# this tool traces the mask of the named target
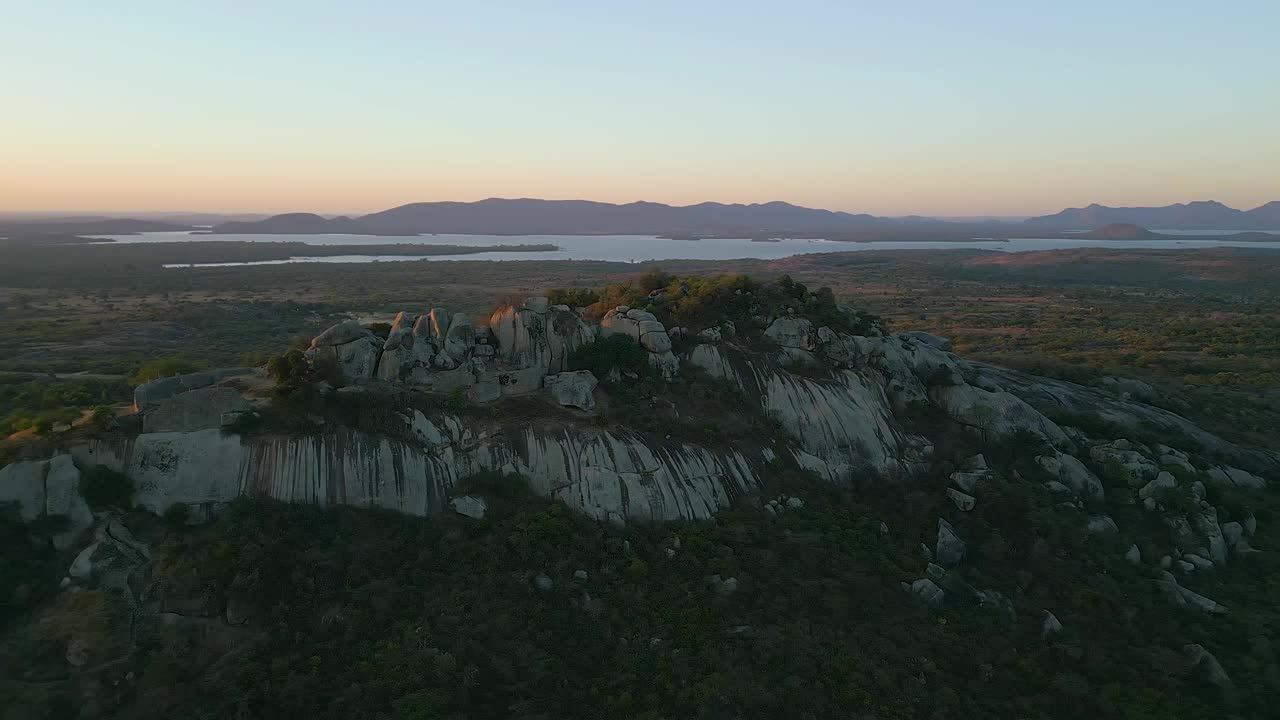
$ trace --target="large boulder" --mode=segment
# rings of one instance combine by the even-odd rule
[[[600,325],[600,337],[607,337],[617,334],[625,335],[639,342],[641,334],[640,322],[615,309],[608,312],[602,319]]]
[[[1214,655],[1199,644],[1187,644],[1182,647],[1185,665],[1188,674],[1200,681],[1217,689],[1224,697],[1229,698],[1234,695],[1235,688],[1231,679]]]
[[[1090,458],[1096,463],[1123,477],[1129,485],[1136,487],[1155,479],[1160,473],[1160,468],[1130,441],[1123,439],[1090,447]]]
[[[783,347],[797,348],[811,351],[817,349],[818,345],[815,329],[811,321],[803,317],[785,316],[775,319],[764,332],[765,337],[772,342]]]
[[[475,334],[469,316],[464,313],[457,313],[452,317],[446,336],[443,349],[454,361],[460,364],[467,360],[475,343]]]
[[[497,345],[497,357],[507,366],[513,368],[528,368],[537,370],[540,375],[545,374],[552,365],[552,354],[547,331],[547,317],[528,309],[508,305],[500,308],[491,315],[489,326]]]
[[[0,502],[16,502],[21,516],[26,521],[34,520],[46,512],[45,497],[45,477],[48,471],[49,462],[45,460],[38,461],[23,461],[11,463],[0,468]]]
[[[370,334],[353,342],[332,347],[337,364],[342,377],[350,382],[372,378],[377,366],[377,362],[381,352],[382,341],[374,335]]]
[[[1055,451],[1055,454],[1036,457],[1037,463],[1048,473],[1077,494],[1096,502],[1101,502],[1105,499],[1103,486],[1098,478],[1081,462],[1076,458],[1070,455]]]
[[[945,566],[957,564],[962,561],[967,552],[967,546],[949,522],[939,517],[935,550],[934,554],[937,562]]]
[[[652,352],[648,354],[648,358],[649,364],[659,372],[664,378],[669,379],[674,377],[678,374],[680,365],[679,360],[672,351],[668,351],[661,353]]]
[[[311,347],[315,348],[330,347],[352,343],[367,337],[376,337],[372,332],[354,320],[347,320],[334,325],[323,331],[312,340]]]
[[[416,382],[423,385],[427,378],[423,376],[424,370],[429,370],[436,350],[429,328],[429,316],[413,316],[400,311],[396,317],[383,348],[375,375],[377,379],[389,382]]]
[[[705,372],[709,377],[731,381],[741,389],[742,382],[724,350],[719,346],[712,344],[696,344],[687,354],[685,358],[689,363]]]
[[[79,493],[80,471],[71,455],[59,454],[47,460],[16,462],[0,468],[0,502],[16,502],[21,517],[29,522],[45,515],[65,515],[69,522],[68,528],[53,538],[54,545],[61,551],[71,546],[82,530],[93,524],[93,515]]]
[[[1157,582],[1158,587],[1163,591],[1171,605],[1179,608],[1197,611],[1208,614],[1226,614],[1229,610],[1224,606],[1210,599],[1181,586],[1174,575],[1167,571],[1162,571]]]
[[[1042,635],[1047,636],[1056,635],[1062,632],[1064,628],[1059,619],[1049,610],[1042,611]]]
[[[426,316],[427,320],[426,326],[428,331],[438,347],[443,347],[452,317],[445,308],[432,308]]]
[[[458,514],[474,519],[484,519],[487,511],[487,503],[483,497],[472,495],[463,495],[451,499],[449,503],[451,508]]]
[[[579,347],[596,339],[595,328],[587,323],[576,313],[563,306],[553,306],[546,314],[547,343],[550,351],[550,358],[546,371],[552,373],[561,372],[569,369],[569,356]]]
[[[662,323],[655,321],[640,321],[639,326],[640,336],[639,340],[641,345],[651,353],[665,353],[671,351],[672,345],[670,336]]]
[[[240,392],[231,387],[221,386],[211,386],[179,394],[151,406],[143,414],[143,432],[185,432],[220,427],[231,422],[250,409],[250,405]]]
[[[595,409],[593,391],[599,382],[592,372],[584,370],[581,371],[569,371],[546,376],[544,380],[544,387],[548,388],[553,397],[561,406],[574,407],[588,411]]]
[[[930,607],[941,607],[945,599],[945,592],[931,579],[925,578],[914,581],[910,587],[910,592],[923,604]]]
[[[313,363],[333,366],[344,381],[353,382],[372,378],[375,373],[384,342],[374,334],[354,321],[350,320],[332,326],[313,339],[307,354]]]
[[[1176,488],[1178,485],[1176,478],[1170,473],[1166,471],[1160,471],[1155,478],[1138,490],[1138,495],[1139,499],[1146,499],[1154,496],[1162,490]]]
[[[1253,489],[1263,489],[1267,486],[1265,479],[1238,468],[1227,466],[1216,466],[1208,469],[1207,474],[1211,482],[1221,486],[1229,486],[1233,485]]]

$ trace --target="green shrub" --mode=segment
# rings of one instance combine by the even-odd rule
[[[171,505],[164,511],[163,518],[166,526],[175,531],[179,531],[185,527],[191,515],[190,507],[186,503],[178,502]]]
[[[97,465],[82,474],[78,487],[79,493],[90,507],[104,507],[113,506],[127,509],[130,505],[134,490],[133,482],[129,477],[104,465]]]
[[[1177,487],[1161,488],[1156,490],[1155,497],[1158,503],[1169,511],[1181,514],[1189,514],[1198,511],[1198,502],[1189,487]]]
[[[303,352],[297,349],[290,349],[283,354],[272,358],[266,364],[267,375],[275,381],[277,390],[290,391],[312,381],[313,377],[313,372]]]
[[[651,312],[669,327],[678,326],[699,330],[729,320],[738,325],[740,333],[747,330],[756,316],[775,317],[790,312],[809,319],[818,326],[829,326],[838,331],[855,334],[873,334],[879,330],[880,318],[865,312],[849,312],[838,305],[833,292],[826,286],[813,291],[784,274],[773,281],[758,281],[746,275],[690,276],[680,278],[657,269],[648,271],[632,282],[607,284],[596,296],[596,302],[589,306],[590,315],[597,318],[619,305],[641,307]],[[664,290],[660,298],[650,298],[654,290]],[[575,299],[588,299],[585,294]]]
[[[169,356],[152,360],[143,364],[130,376],[129,381],[136,386],[156,379],[197,372],[201,369],[188,359],[178,356]]]
[[[446,409],[450,412],[456,414],[464,412],[467,407],[467,402],[465,392],[462,388],[455,388],[450,392],[446,401]]]
[[[115,424],[115,419],[113,411],[109,406],[103,405],[99,405],[94,407],[90,421],[90,423],[94,428],[99,430],[106,429]]]
[[[569,367],[573,370],[590,370],[599,380],[604,381],[610,371],[616,368],[621,372],[629,371],[641,375],[645,375],[653,371],[647,360],[647,351],[631,338],[624,335],[616,334],[581,345],[572,352],[569,358]]]
[[[557,288],[548,292],[549,303],[553,305],[563,304],[573,308],[590,306],[600,301],[600,293],[594,289],[573,287],[575,288]]]

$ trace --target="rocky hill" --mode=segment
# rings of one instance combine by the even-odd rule
[[[968,433],[972,450],[1020,436],[1040,445],[1036,459],[1071,501],[1105,516],[1099,479],[1081,461],[1115,462],[1145,500],[1159,488],[1180,486],[1162,466],[1173,464],[1205,483],[1218,482],[1255,488],[1280,468],[1276,452],[1237,447],[1158,407],[1100,390],[969,362],[949,352],[946,340],[922,333],[886,334],[843,306],[823,325],[804,316],[805,302],[735,321],[727,317],[701,327],[668,326],[661,321],[666,293],[657,293],[642,307],[611,307],[595,325],[583,319],[584,311],[538,297],[496,309],[485,325],[440,308],[398,315],[385,338],[349,320],[314,338],[304,360],[322,395],[362,399],[392,412],[390,425],[375,433],[314,418],[315,426],[301,434],[251,422],[270,412],[235,388],[249,368],[159,380],[136,389],[142,434],[95,439],[67,449],[77,466],[108,465],[138,482],[137,501],[159,514],[179,502],[207,515],[241,494],[268,495],[284,501],[335,502],[428,515],[444,510],[451,488],[473,474],[498,470],[521,474],[543,495],[557,498],[594,518],[617,523],[704,518],[762,487],[769,467],[783,461],[835,484],[898,482],[923,475],[940,463],[962,465],[966,458],[941,456],[926,418]],[[596,397],[624,395],[630,385],[652,387],[690,375],[733,392],[739,412],[766,420],[777,432],[744,445],[637,431],[650,421],[599,426]],[[89,519],[75,494],[75,472],[51,485],[47,468],[59,457],[5,467],[1,488],[33,517],[43,511]],[[574,369],[576,351],[626,341],[643,356],[643,366]],[[548,400],[538,422],[508,422],[499,414],[469,412],[516,396]],[[680,405],[654,396],[644,409],[679,425]],[[970,505],[972,484],[960,480],[956,502]],[[238,420],[251,432],[227,432]],[[861,325],[859,335],[843,329],[841,324]]]
[[[379,332],[349,320],[315,336],[307,350],[286,352],[264,371],[245,368],[165,379],[137,387],[137,429],[71,442],[60,454],[17,462],[0,469],[0,498],[19,502],[25,520],[63,515],[67,524],[52,540],[75,556],[66,585],[113,584],[148,613],[178,602],[174,589],[137,593],[155,550],[131,538],[111,511],[91,507],[82,495],[84,477],[107,471],[133,480],[132,502],[159,516],[177,512],[194,523],[216,517],[242,495],[316,505],[390,509],[411,515],[484,517],[496,497],[476,490],[469,479],[493,475],[521,478],[534,495],[561,503],[583,517],[619,528],[713,519],[721,513],[746,511],[765,518],[803,510],[804,498],[772,495],[778,477],[795,474],[824,486],[874,494],[895,486],[939,497],[927,516],[910,520],[926,528],[901,584],[901,602],[926,607],[983,607],[1011,617],[1031,617],[1046,636],[1063,631],[1053,609],[980,576],[975,517],[995,524],[1007,503],[994,488],[1012,488],[1079,535],[1147,576],[1149,592],[1172,611],[1210,617],[1232,612],[1200,579],[1224,574],[1258,554],[1259,520],[1240,499],[1264,493],[1280,471],[1280,452],[1230,443],[1153,404],[1150,387],[1132,379],[1102,378],[1094,388],[972,362],[951,353],[946,339],[920,332],[886,333],[875,319],[787,279],[764,284],[741,279],[668,278],[649,293],[562,292],[497,307],[485,322],[440,308],[404,312]],[[1197,644],[1192,664],[1216,693],[1235,694],[1217,658]],[[209,599],[227,623],[237,625],[245,611],[223,595]]]

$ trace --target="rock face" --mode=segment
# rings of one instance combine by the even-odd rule
[[[217,429],[183,433],[152,433],[121,441],[99,440],[73,449],[80,464],[101,463],[124,472],[136,481],[135,502],[159,514],[178,501],[187,504],[195,517],[207,517],[241,494],[264,495],[286,501],[387,508],[421,516],[444,511],[450,490],[462,479],[489,469],[524,474],[539,495],[558,498],[594,518],[617,523],[708,518],[734,496],[758,486],[757,461],[735,451],[716,452],[688,444],[649,445],[638,436],[552,423],[536,427],[466,426],[456,417],[447,415],[429,419],[418,413],[406,425],[419,440],[411,443],[344,430],[312,436],[225,436]],[[1,487],[35,495],[44,480],[25,463],[6,467],[5,476],[19,481]]]
[[[986,435],[995,437],[1012,435],[1020,431],[1027,431],[1039,435],[1055,445],[1069,446],[1070,442],[1064,432],[1053,422],[1015,395],[1001,391],[990,391],[976,386],[961,384],[930,388],[929,396],[946,414]]]

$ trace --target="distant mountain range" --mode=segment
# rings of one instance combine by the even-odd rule
[[[1094,203],[1084,208],[1071,208],[1052,215],[1029,218],[1023,223],[1058,230],[1090,230],[1117,223],[1130,224],[1148,228],[1190,230],[1265,230],[1280,229],[1280,201],[1273,201],[1248,211],[1241,211],[1215,201],[1198,201],[1158,207],[1108,207]]]
[[[875,231],[940,230],[947,228],[961,233],[979,226],[1043,230],[1092,230],[1113,224],[1126,224],[1149,228],[1200,230],[1251,230],[1280,228],[1280,201],[1245,212],[1214,202],[1195,202],[1158,208],[1113,208],[1097,205],[1029,219],[1022,224],[993,222],[957,223],[919,216],[892,218],[802,207],[783,202],[756,204],[703,203],[689,206],[675,206],[650,202],[619,204],[574,200],[506,199],[494,198],[475,202],[434,202],[414,203],[358,217],[343,216],[328,218],[312,213],[290,213],[250,222],[228,222],[215,225],[211,231],[220,234],[309,234],[342,233],[377,235],[411,235],[441,233],[509,235],[542,234],[620,234],[688,236],[848,234]]]
[[[798,233],[831,232],[887,226],[905,221],[867,215],[806,208],[780,202],[747,205],[708,203],[686,206],[674,206],[649,202],[618,204],[576,200],[494,199],[471,202],[434,202],[414,203],[355,218],[343,216],[328,219],[308,212],[280,215],[255,222],[232,222],[215,225],[212,231],[219,234],[268,233],[286,234],[355,233],[378,235],[410,235],[430,233],[487,234],[630,234],[713,235],[794,232]]]
[[[1152,239],[1123,226],[1155,229],[1243,231],[1280,229],[1280,200],[1244,212],[1216,202],[1205,201],[1150,208],[1114,208],[1095,204],[1016,222],[982,218],[965,222],[917,216],[894,218],[802,207],[783,202],[755,204],[702,203],[683,207],[650,202],[620,204],[575,200],[507,199],[492,198],[475,202],[427,202],[410,204],[361,216],[327,217],[311,213],[289,213],[265,217],[215,221],[210,232],[217,234],[260,234],[283,235],[342,234],[401,236],[436,234],[537,235],[659,235],[679,238],[716,237],[803,237],[858,241],[881,240],[964,240],[976,237],[1047,237],[1061,232],[1100,231],[1096,239]],[[109,235],[161,231],[201,230],[190,213],[171,218],[129,219],[86,216],[47,218],[0,218],[0,236],[31,236],[49,234]]]

